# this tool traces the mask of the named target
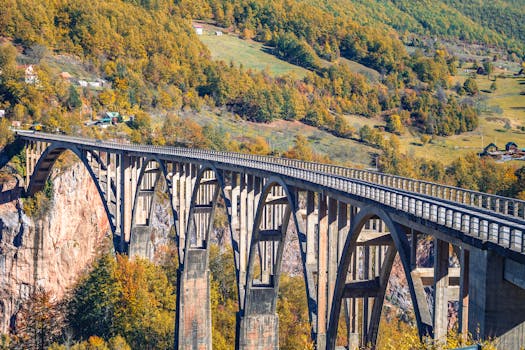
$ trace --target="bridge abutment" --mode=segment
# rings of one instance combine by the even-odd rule
[[[207,253],[205,249],[189,249],[186,253],[187,264],[179,272],[178,287],[177,324],[175,344],[175,349],[200,350],[212,350],[211,308],[210,301],[210,272],[206,263],[206,255]]]
[[[525,347],[525,289],[506,280],[505,276],[514,273],[523,273],[525,266],[504,258],[493,251],[472,249],[470,253],[469,276],[470,291],[469,300],[469,331],[473,336],[484,339],[498,337],[498,349],[519,349]]]

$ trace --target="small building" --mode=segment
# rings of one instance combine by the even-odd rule
[[[60,78],[62,78],[64,80],[69,80],[73,77],[72,76],[69,72],[64,71],[59,74]]]
[[[38,83],[39,81],[37,75],[37,74],[34,69],[33,65],[27,65],[25,69],[25,83],[27,84],[31,84],[33,85]]]
[[[11,123],[11,126],[14,128],[20,128],[22,124],[21,121],[15,120],[14,119]]]
[[[6,117],[5,116],[5,110],[4,109],[0,109],[0,118]]]
[[[485,147],[480,155],[489,155],[498,153],[499,151],[498,147],[493,143],[491,143]]]
[[[222,36],[223,34],[223,32],[221,31],[215,31],[215,35],[218,36]]]
[[[204,28],[200,25],[195,25],[193,26],[195,31],[197,35],[203,35],[204,33]]]
[[[514,153],[518,151],[519,151],[518,145],[515,143],[511,141],[512,142],[508,142],[505,146],[505,150],[509,153]]]

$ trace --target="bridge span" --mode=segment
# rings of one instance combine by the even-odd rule
[[[443,341],[449,330],[449,302],[459,302],[458,331],[465,335],[469,332],[481,338],[500,337],[500,349],[518,349],[525,346],[525,202],[518,200],[427,182],[367,171],[288,159],[193,149],[128,144],[17,130],[17,140],[26,150],[26,193],[30,196],[43,189],[57,158],[66,151],[74,153],[86,167],[98,190],[111,226],[116,250],[133,255],[147,255],[153,204],[160,191],[170,198],[179,256],[179,269],[175,345],[177,349],[211,349],[210,275],[208,266],[210,237],[217,205],[226,209],[233,248],[239,300],[236,349],[278,349],[278,320],[276,306],[284,245],[288,234],[297,233],[306,289],[312,338],[318,350],[335,349],[340,318],[346,323],[345,346],[352,350],[364,344],[376,344],[382,307],[394,258],[399,255],[410,292],[419,334]],[[416,253],[421,238],[429,236],[433,239],[433,268],[417,266]],[[428,298],[425,288],[431,291],[433,297]]]

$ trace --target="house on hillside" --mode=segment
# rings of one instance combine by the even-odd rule
[[[519,151],[517,144],[511,141],[506,144],[505,149],[507,153],[515,153]]]
[[[6,117],[5,116],[5,110],[4,109],[0,109],[0,118]]]
[[[31,84],[33,85],[38,83],[39,82],[37,74],[35,70],[34,69],[33,65],[29,65],[25,67],[25,83],[27,84]]]
[[[68,72],[64,71],[59,74],[60,78],[62,78],[64,80],[70,80],[72,79],[72,75]]]
[[[203,35],[204,31],[204,28],[200,25],[195,25],[193,26],[195,31],[197,35]]]
[[[498,153],[499,151],[498,147],[493,143],[491,143],[485,147],[480,155],[489,155]]]
[[[218,36],[222,36],[223,34],[223,32],[221,31],[215,31],[215,35]]]

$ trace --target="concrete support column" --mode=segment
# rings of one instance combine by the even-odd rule
[[[175,340],[175,349],[200,350],[212,350],[211,312],[210,299],[210,273],[207,265],[207,253],[205,249],[187,249],[185,256],[185,265],[179,270],[178,283],[177,316]]]
[[[258,315],[249,315],[242,317],[239,323],[239,341],[238,350],[258,350],[262,349],[267,350],[279,350],[279,329],[278,316],[275,314],[260,314]]]
[[[121,247],[120,248],[122,252],[127,251],[129,242],[130,242],[132,214],[133,198],[132,196],[135,185],[132,180],[132,167],[133,165],[130,157],[124,154],[118,155],[119,177],[118,185],[120,188],[120,196],[119,200],[120,204],[119,210],[120,214],[119,216],[120,220],[120,231],[121,235],[120,240]]]
[[[435,238],[434,243],[434,307],[434,339],[440,342],[446,342],[446,339],[448,327],[448,296],[449,276],[448,272],[449,264],[449,243]]]
[[[327,308],[328,294],[328,282],[327,278],[328,270],[328,222],[327,197],[321,194],[320,193],[318,204],[318,250],[317,271],[318,275],[317,292],[317,345],[316,350],[326,350],[326,345],[328,312]]]
[[[462,336],[465,341],[468,336],[468,315],[469,293],[469,251],[461,247],[460,256],[460,287],[458,321],[459,325],[458,330]]]
[[[129,251],[129,256],[132,257],[138,256],[147,259],[154,259],[152,248],[151,236],[155,231],[155,227],[151,226],[141,226],[134,226],[131,231],[131,237]]]
[[[522,349],[525,345],[525,266],[512,260],[503,258],[492,251],[474,249],[470,250],[469,272],[469,297],[468,324],[469,332],[473,335],[482,339],[493,337],[498,337],[498,349]]]

